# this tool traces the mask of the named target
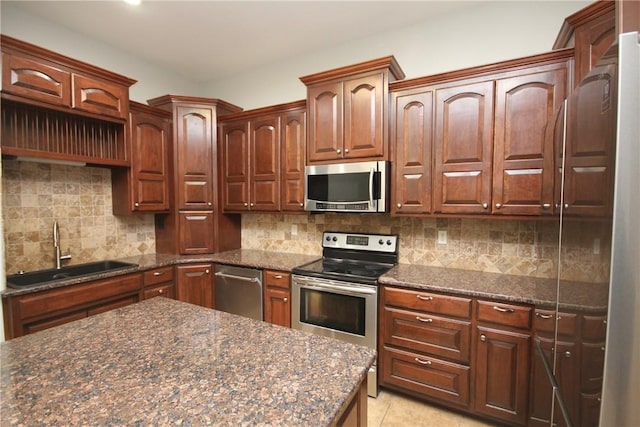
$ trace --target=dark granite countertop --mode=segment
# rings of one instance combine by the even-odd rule
[[[465,295],[475,297],[514,302],[532,304],[542,308],[554,309],[558,293],[556,280],[523,276],[481,272],[476,271],[404,264],[399,264],[379,279],[379,284],[400,286],[431,291]],[[567,310],[598,311],[606,310],[608,301],[608,284],[561,281],[560,288],[560,299],[559,308]]]
[[[137,266],[124,268],[121,269],[51,282],[36,286],[19,289],[8,288],[1,292],[3,297],[15,296],[30,293],[61,287],[137,272],[159,267],[190,263],[204,262],[209,263],[218,263],[247,266],[258,268],[290,271],[295,267],[317,259],[317,255],[313,255],[256,250],[243,250],[239,249],[214,254],[188,255],[153,254],[121,258],[116,260],[137,264]]]
[[[154,298],[142,302],[19,338],[0,344],[0,380],[2,425],[224,425],[319,426],[335,424],[358,389],[375,357],[375,350],[165,298]]]

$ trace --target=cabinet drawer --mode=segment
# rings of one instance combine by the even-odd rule
[[[382,353],[383,362],[382,385],[392,385],[416,392],[465,407],[469,406],[470,392],[470,371],[469,367],[432,358],[413,353],[385,347]]]
[[[139,274],[134,275],[122,276],[76,285],[61,288],[45,292],[39,292],[21,297],[17,304],[17,308],[21,319],[34,317],[61,310],[65,310],[77,307],[86,307],[98,301],[132,292],[138,292],[141,286],[141,278]]]
[[[97,114],[110,116],[123,119],[126,119],[128,115],[128,87],[118,85],[108,82],[77,74],[73,74],[72,78],[73,84],[73,107],[78,109]]]
[[[168,267],[159,268],[143,272],[143,282],[144,286],[152,285],[164,282],[173,281],[174,275],[174,268],[172,266]]]
[[[137,294],[128,297],[104,304],[99,305],[88,310],[87,312],[88,316],[91,316],[109,311],[129,305],[133,304],[138,302],[138,295]]]
[[[172,283],[168,283],[146,288],[144,289],[144,293],[143,297],[145,300],[148,299],[159,296],[163,296],[169,298],[175,299],[175,285]]]
[[[538,332],[545,332],[554,333],[556,322],[556,316],[554,311],[548,310],[535,310],[534,329]],[[576,336],[577,332],[577,315],[573,313],[558,312],[558,335]]]
[[[427,292],[386,287],[384,289],[384,302],[386,305],[409,309],[422,311],[470,319],[471,313],[471,299],[467,298],[456,297]]]
[[[516,328],[531,329],[531,307],[486,301],[479,301],[477,307],[477,320]]]
[[[290,273],[279,271],[265,270],[265,282],[266,286],[272,287],[276,287],[286,289],[290,289]]]
[[[384,343],[436,356],[443,357],[456,361],[468,364],[470,360],[471,332],[470,322],[451,319],[415,312],[406,311],[385,307],[383,331]]]
[[[604,340],[606,335],[606,331],[607,323],[606,316],[593,316],[583,315],[582,332],[582,336],[584,339],[595,340]]]

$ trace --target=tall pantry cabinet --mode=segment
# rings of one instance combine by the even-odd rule
[[[218,189],[217,121],[219,116],[240,111],[240,108],[221,100],[186,96],[167,95],[147,101],[152,106],[172,112],[173,118],[173,129],[172,160],[170,167],[173,185],[171,197],[173,206],[169,215],[156,215],[156,245],[158,253],[186,254],[204,254],[240,248],[240,215],[223,215],[220,207]]]

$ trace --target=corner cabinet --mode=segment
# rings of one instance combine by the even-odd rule
[[[365,159],[381,160],[389,158],[388,141],[388,85],[390,81],[404,78],[404,74],[393,56],[378,59],[299,78],[307,86],[308,126],[307,164],[324,163],[338,160]]]
[[[303,212],[304,182],[305,123],[306,102],[300,101],[243,112],[223,117],[219,126],[222,167],[222,189],[223,211],[228,212],[264,211],[271,212],[287,211],[292,212]]]
[[[172,158],[173,206],[168,215],[157,215],[155,224],[157,252],[162,253],[191,254],[201,254],[240,248],[240,217],[223,215],[219,204],[218,179],[217,120],[219,115],[239,111],[239,108],[223,101],[214,99],[167,95],[147,101],[151,105],[172,113],[173,121]]]
[[[128,132],[128,148],[131,161],[131,169],[125,169],[120,168],[112,170],[112,186],[113,212],[118,215],[133,213],[155,213],[168,212],[170,208],[169,189],[169,168],[171,133],[171,113],[134,102],[130,102],[130,110]]]
[[[391,85],[392,103],[391,137],[396,168],[392,208],[392,214],[427,214],[432,213],[455,214],[516,215],[550,215],[554,213],[555,143],[557,139],[555,124],[567,91],[568,70],[573,51],[562,51],[407,81],[396,82]]]

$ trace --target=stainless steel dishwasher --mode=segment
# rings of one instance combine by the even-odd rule
[[[215,309],[259,320],[263,320],[263,300],[262,277],[262,270],[257,269],[231,266],[219,264],[214,264],[215,278]]]

